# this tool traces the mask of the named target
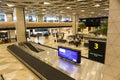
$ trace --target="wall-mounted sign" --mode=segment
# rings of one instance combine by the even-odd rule
[[[106,42],[98,41],[90,40],[89,43],[89,59],[103,63],[104,63],[105,59],[105,54],[106,46]]]

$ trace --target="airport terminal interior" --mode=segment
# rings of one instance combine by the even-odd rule
[[[120,80],[120,34],[120,9],[119,11],[120,5],[120,0],[0,0],[0,80]]]

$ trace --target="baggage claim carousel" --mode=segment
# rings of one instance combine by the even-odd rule
[[[102,75],[103,64],[96,62],[83,58],[81,58],[81,63],[77,63],[77,64],[73,62],[63,59],[61,59],[58,55],[58,50],[54,49],[38,44],[31,42],[21,42],[23,43],[15,44],[11,45],[7,47],[8,51],[11,53],[24,64],[37,75],[40,79],[45,80],[89,80],[102,80],[101,74]]]

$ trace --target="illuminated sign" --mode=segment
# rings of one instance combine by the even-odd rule
[[[60,56],[60,57],[74,62],[79,63],[81,62],[81,57],[80,59],[81,55],[81,52],[77,50],[68,48],[66,48],[68,47],[58,46],[58,56]]]
[[[90,40],[89,43],[89,59],[99,62],[104,63],[105,57],[106,43],[107,42],[103,42]]]
[[[94,43],[94,49],[98,49],[98,43]]]

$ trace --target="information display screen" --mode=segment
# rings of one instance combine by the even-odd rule
[[[81,60],[80,56],[81,58],[81,52],[77,50],[72,49],[60,46],[58,46],[58,56],[59,56],[68,60],[78,63],[82,62],[81,61],[80,58]]]

